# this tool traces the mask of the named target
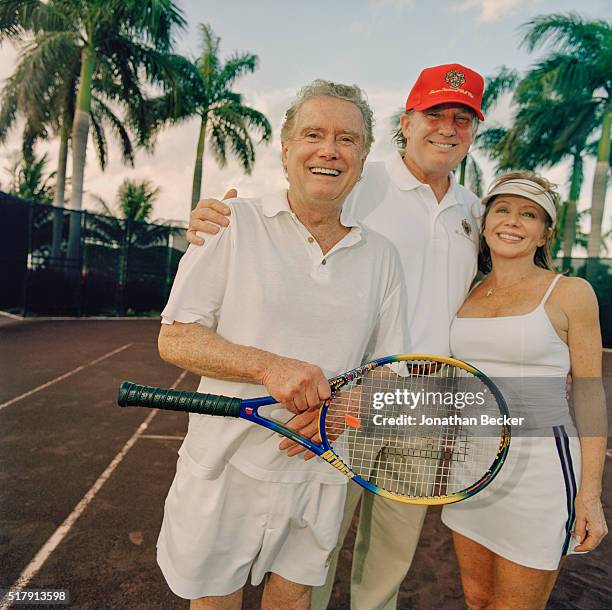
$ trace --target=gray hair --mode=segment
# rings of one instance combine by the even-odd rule
[[[374,140],[373,133],[373,126],[374,122],[373,113],[369,105],[364,91],[356,85],[345,85],[321,79],[317,79],[304,87],[298,92],[296,99],[286,112],[283,124],[281,128],[281,141],[284,142],[290,139],[295,127],[296,116],[301,107],[308,99],[316,97],[331,97],[341,99],[353,103],[359,110],[362,116],[364,128],[364,158],[368,154]]]

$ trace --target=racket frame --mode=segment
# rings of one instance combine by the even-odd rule
[[[500,415],[509,417],[507,405],[500,391],[486,375],[468,363],[449,357],[434,356],[426,354],[401,354],[383,357],[346,372],[329,380],[332,396],[322,404],[319,410],[319,433],[321,444],[316,443],[309,439],[300,435],[279,422],[259,416],[258,408],[278,403],[272,396],[249,399],[245,399],[240,402],[240,409],[225,415],[241,418],[260,425],[284,436],[317,455],[344,475],[370,492],[380,496],[407,504],[434,505],[450,504],[471,497],[489,485],[501,469],[509,451],[511,435],[511,426],[506,423],[502,424],[500,442],[496,455],[492,463],[479,479],[467,488],[447,495],[435,495],[424,497],[403,496],[381,488],[357,474],[335,453],[326,435],[325,428],[325,419],[328,408],[336,393],[349,383],[364,377],[370,370],[389,364],[409,360],[433,361],[463,369],[481,380],[494,395],[500,410]],[[125,407],[126,401],[120,399],[119,404]]]

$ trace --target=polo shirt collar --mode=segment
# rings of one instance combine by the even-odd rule
[[[407,191],[415,189],[424,185],[424,183],[420,182],[412,173],[405,164],[399,152],[397,152],[385,162],[386,168],[391,179],[391,180],[398,189],[402,191]]]
[[[450,177],[450,181],[449,188],[440,204],[444,208],[450,207],[459,203],[461,199],[459,194],[460,186],[453,172],[451,172]]]
[[[273,217],[282,212],[291,212],[287,196],[287,189],[275,193],[267,195],[263,197],[263,212],[266,217]]]
[[[283,212],[287,212],[292,213],[288,200],[287,190],[285,189],[276,193],[263,197],[263,212],[266,217],[273,217]],[[347,206],[343,204],[340,220],[342,225],[350,228],[355,227],[359,229],[363,228],[362,226],[349,211]]]
[[[385,163],[388,173],[392,181],[399,190],[404,191],[413,190],[423,186],[430,187],[416,178],[405,164],[399,152],[388,159]],[[449,188],[443,199],[445,208],[458,203],[459,199],[458,194],[459,184],[453,172],[451,172]]]

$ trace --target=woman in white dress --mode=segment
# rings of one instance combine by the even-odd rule
[[[601,381],[602,350],[597,301],[591,286],[580,278],[559,276],[553,271],[550,248],[559,197],[547,180],[527,172],[516,172],[499,178],[483,201],[485,209],[482,225],[480,267],[488,276],[471,291],[452,324],[451,345],[454,356],[474,364],[497,382],[508,398],[511,415],[526,416],[524,428],[514,428],[508,459],[497,479],[480,494],[461,503],[444,507],[442,519],[452,530],[467,606],[471,609],[509,609],[534,610],[545,607],[565,554],[593,550],[607,533],[600,497],[607,434],[604,397]],[[572,421],[566,398],[566,377],[571,374],[578,433]]]

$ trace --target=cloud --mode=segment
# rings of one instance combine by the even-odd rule
[[[474,9],[480,9],[478,21],[483,22],[490,22],[498,20],[503,17],[517,13],[520,6],[529,3],[525,0],[463,0],[462,2],[451,5],[451,10],[458,12],[463,12]],[[533,1],[528,4],[533,6]]]

